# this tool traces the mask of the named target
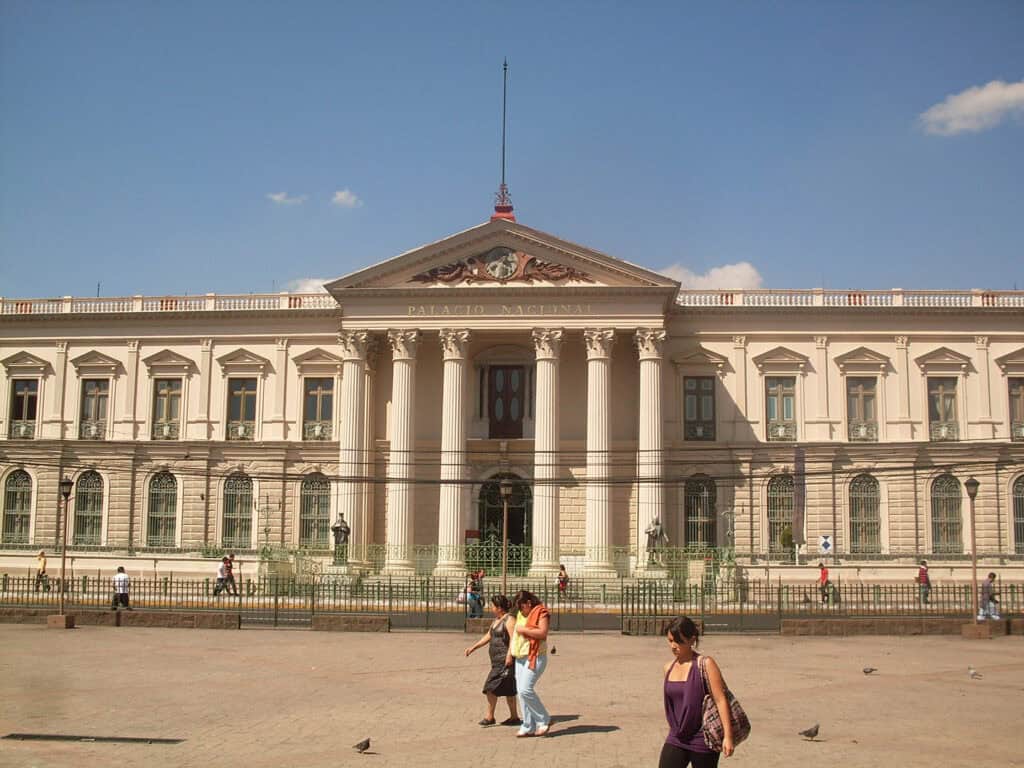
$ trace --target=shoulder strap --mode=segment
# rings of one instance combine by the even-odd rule
[[[711,691],[706,669],[706,656],[701,654],[698,660],[698,664],[706,695],[710,695]]]

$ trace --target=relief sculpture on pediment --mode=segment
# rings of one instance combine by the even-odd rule
[[[412,276],[409,281],[423,283],[500,283],[521,282],[532,283],[540,281],[551,282],[573,281],[594,282],[591,276],[575,268],[542,260],[524,252],[498,246],[482,254],[430,269]]]

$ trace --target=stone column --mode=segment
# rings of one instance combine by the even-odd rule
[[[615,338],[615,329],[586,329],[584,333],[587,355],[587,429],[586,436],[587,462],[585,552],[585,570],[588,576],[600,578],[613,578],[617,576],[612,555],[612,518],[610,492],[611,463],[609,459],[611,402],[610,395],[610,377],[611,353]]]
[[[910,440],[912,436],[912,426],[910,416],[910,398],[911,378],[912,374],[909,357],[908,336],[896,336],[895,341],[897,349],[897,367],[898,409],[896,432],[894,436],[897,440]],[[927,409],[924,423],[927,430]]]
[[[664,496],[663,487],[662,385],[661,376],[663,347],[667,332],[661,329],[638,329],[634,336],[639,351],[640,385],[638,479],[637,542],[637,570],[644,571],[647,566],[647,537],[644,531],[656,516],[664,527]],[[669,542],[674,545],[679,542]]]
[[[365,396],[364,379],[368,349],[371,342],[371,336],[366,330],[342,331],[339,337],[342,355],[342,375],[340,404],[339,465],[340,490],[338,501],[338,512],[344,516],[351,529],[350,540],[360,541],[366,534],[361,514],[363,507],[362,501],[364,480],[367,475],[367,460],[364,448],[364,402]]]
[[[438,538],[439,552],[435,575],[460,575],[466,572],[463,543],[463,527],[466,511],[467,496],[464,492],[464,483],[467,477],[466,458],[467,421],[466,406],[466,391],[467,351],[471,331],[463,329],[442,329],[439,334],[443,351],[443,383],[442,428]]]
[[[734,357],[733,364],[736,376],[735,396],[732,440],[744,442],[750,439],[748,435],[751,415],[748,407],[747,396],[747,340],[745,336],[733,336]]]
[[[360,511],[355,523],[349,522],[352,529],[349,563],[367,569],[370,564],[370,546],[373,542],[373,529],[375,485],[372,477],[375,470],[375,427],[374,412],[376,367],[378,358],[379,346],[377,339],[372,337],[366,348],[364,372],[363,423],[362,457],[366,480],[363,485],[359,507]]]
[[[984,421],[991,421],[992,415],[991,381],[989,341],[988,336],[976,336],[975,340],[977,353],[977,365],[980,375],[980,409],[979,420]],[[988,438],[993,437],[988,426],[984,437]]]
[[[388,467],[387,512],[387,549],[384,573],[405,575],[415,573],[415,562],[413,558],[414,503],[415,445],[415,385],[416,355],[420,332],[414,329],[388,330],[388,338],[393,354],[393,367],[390,446]]]
[[[121,432],[128,439],[135,439],[137,435],[137,411],[136,407],[138,383],[139,340],[127,340],[128,358],[125,366],[126,380],[121,421],[124,428]],[[113,420],[115,409],[113,399],[109,405],[111,419]],[[182,405],[186,402],[183,392]]]
[[[210,417],[210,398],[212,375],[212,356],[213,338],[202,338],[200,342],[201,349],[199,375],[199,400],[197,412],[197,420],[200,425],[200,433],[197,437],[204,440],[210,439],[212,433]],[[186,414],[185,425],[188,423]],[[185,407],[184,401],[181,406]]]
[[[49,437],[64,440],[66,417],[64,411],[68,349],[68,341],[57,341],[56,346],[56,361],[54,367],[54,387],[49,399],[49,421],[53,423],[52,432],[44,423],[42,437]]]
[[[563,335],[562,329],[534,329],[532,334],[535,347],[536,363],[535,442],[532,535],[532,556],[531,575],[557,574],[559,562],[559,417],[558,400],[560,347]]]
[[[285,407],[287,391],[288,369],[288,355],[289,339],[279,337],[276,341],[275,360],[274,391],[271,418],[266,422],[274,426],[268,431],[265,425],[264,439],[287,439],[287,428],[285,420]],[[301,431],[301,405],[300,405],[299,427]],[[302,398],[301,393],[297,401],[301,404]]]

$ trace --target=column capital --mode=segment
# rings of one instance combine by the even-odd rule
[[[282,351],[286,351],[288,348],[290,343],[290,339],[286,338],[277,338],[275,341],[277,350]]]
[[[584,329],[584,336],[588,360],[595,359],[606,359],[610,357],[615,338],[615,329],[607,328],[609,329]]]
[[[895,336],[894,338],[897,348],[906,349],[908,346],[909,339],[908,336]]]
[[[343,331],[339,333],[338,341],[341,347],[343,360],[352,360],[361,362],[365,362],[368,348],[372,340],[370,333],[364,330],[357,330],[353,331]]]
[[[661,329],[640,328],[635,331],[634,336],[641,360],[648,359],[661,359],[663,354],[663,347],[667,335],[665,330]]]
[[[747,343],[747,336],[738,335],[732,337],[734,348],[738,349],[742,349],[746,347]]]
[[[980,349],[989,348],[989,337],[985,336],[975,336],[975,343],[977,348]]]
[[[536,359],[556,359],[559,357],[560,347],[563,336],[563,330],[559,328],[535,328],[532,332],[536,355]]]
[[[443,352],[443,359],[448,360],[465,360],[467,349],[471,334],[468,329],[450,329],[446,328],[440,330],[439,334]]]
[[[138,354],[139,344],[140,343],[138,339],[131,339],[126,342],[130,354]]]
[[[57,355],[64,355],[67,353],[68,345],[67,341],[62,340],[56,342]]]
[[[387,334],[388,341],[391,347],[394,360],[415,360],[421,332],[417,329],[390,329]]]
[[[826,336],[815,336],[814,338],[815,344],[817,349],[823,349],[828,346],[829,338]]]
[[[213,338],[201,338],[200,341],[200,346],[204,351],[208,351],[212,349],[213,342]],[[132,342],[129,342],[130,349]]]

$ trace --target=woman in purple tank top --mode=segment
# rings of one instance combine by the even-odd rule
[[[711,657],[704,657],[705,669],[711,691],[706,691],[700,668],[700,655],[695,651],[699,638],[699,630],[691,619],[678,616],[667,627],[667,640],[674,659],[665,665],[664,690],[664,702],[669,731],[660,756],[659,768],[714,768],[718,765],[719,753],[712,750],[706,745],[702,731],[703,703],[707,692],[712,696],[723,722],[725,733],[722,752],[727,758],[733,753],[734,747],[724,682],[718,666]]]

